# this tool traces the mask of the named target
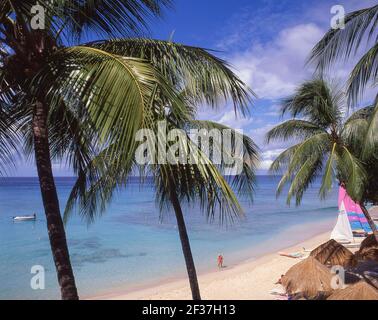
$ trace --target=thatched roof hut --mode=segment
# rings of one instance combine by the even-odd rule
[[[362,260],[366,260],[377,261],[378,263],[378,244],[376,240],[374,234],[370,235],[362,241],[360,248],[356,253],[355,255],[357,259]]]
[[[358,263],[352,252],[334,240],[332,239],[324,243],[313,250],[309,255],[317,259],[321,263],[325,265],[332,265],[330,266],[339,265],[346,267],[354,266]]]
[[[378,244],[374,235],[372,234],[368,236],[361,242],[360,249],[374,247],[378,246]]]
[[[376,272],[369,271],[365,271],[363,274],[363,276],[366,282],[371,285],[376,289],[378,290],[378,273]]]
[[[364,281],[360,281],[344,289],[336,290],[334,293],[329,296],[327,300],[378,300],[378,290],[377,290],[373,287]]]
[[[286,274],[282,278],[282,284],[288,293],[293,295],[295,294],[299,294],[308,299],[315,299],[328,296],[332,291],[331,284],[332,276],[327,267],[326,267],[313,257],[308,257],[308,258],[298,263],[289,269]]]

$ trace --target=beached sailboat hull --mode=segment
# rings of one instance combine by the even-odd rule
[[[34,216],[16,216],[18,217],[13,217],[13,220],[16,221],[27,221],[36,220],[36,217]]]

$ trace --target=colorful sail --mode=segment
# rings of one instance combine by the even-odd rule
[[[340,185],[339,190],[339,195],[338,200],[339,210],[338,219],[336,224],[331,234],[331,238],[340,241],[353,241],[353,234],[363,234],[372,232],[370,227],[365,216],[364,215],[360,205],[353,201],[347,193],[346,189]]]

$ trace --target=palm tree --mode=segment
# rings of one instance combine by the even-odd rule
[[[355,66],[350,75],[348,83],[348,99],[355,104],[369,82],[373,85],[377,85],[378,63],[378,48],[377,37],[378,15],[378,4],[371,7],[362,9],[349,13],[345,18],[345,27],[337,29],[330,29],[316,45],[313,49],[310,57],[310,61],[315,63],[321,72],[325,70],[338,60],[344,61],[358,53],[363,52],[362,56]]]
[[[274,172],[285,170],[277,188],[277,196],[281,193],[284,185],[289,184],[287,199],[288,204],[294,195],[298,206],[305,191],[318,176],[322,176],[321,186],[319,191],[320,197],[324,198],[332,186],[332,182],[334,178],[346,187],[348,193],[356,201],[360,203],[368,222],[376,237],[378,236],[375,224],[366,209],[365,204],[370,198],[367,192],[368,179],[365,165],[367,160],[361,156],[365,152],[361,142],[364,138],[369,126],[369,118],[373,114],[374,106],[354,112],[350,118],[343,122],[345,106],[343,104],[343,92],[335,87],[331,88],[326,82],[320,79],[316,79],[304,83],[296,90],[295,94],[284,101],[282,105],[282,115],[288,114],[293,118],[276,126],[267,133],[267,141],[278,140],[289,141],[295,141],[296,143],[280,154],[272,164],[270,170]],[[371,158],[370,162],[375,160]]]
[[[229,187],[229,182],[239,194],[244,193],[248,195],[251,201],[254,190],[255,174],[255,167],[257,159],[257,148],[251,139],[246,136],[242,135],[238,137],[243,140],[243,148],[242,152],[236,155],[242,160],[242,169],[240,173],[228,179],[223,178],[219,170],[222,170],[223,164],[215,165],[206,158],[195,145],[189,143],[186,156],[188,160],[192,154],[198,153],[206,164],[186,165],[160,165],[152,168],[155,179],[156,191],[156,198],[160,205],[160,210],[163,211],[163,205],[167,202],[171,205],[175,213],[183,253],[185,260],[193,300],[199,300],[201,299],[195,266],[191,250],[181,205],[182,202],[193,203],[197,201],[201,206],[201,210],[205,212],[208,219],[213,220],[217,211],[219,214],[219,219],[220,223],[231,221],[235,218],[243,217],[243,211],[238,202],[233,190]],[[226,127],[213,122],[208,122],[196,121],[191,123],[198,128],[215,129],[230,129]],[[219,150],[222,146],[214,142],[213,148]],[[234,132],[235,135],[239,134]]]
[[[166,208],[173,208],[177,223],[183,253],[185,260],[193,300],[201,300],[196,270],[183,214],[181,203],[199,203],[201,209],[206,215],[210,221],[214,221],[215,215],[219,211],[219,223],[228,223],[243,216],[243,211],[238,202],[233,189],[239,194],[247,195],[251,201],[254,192],[255,170],[257,159],[257,148],[250,138],[232,130],[235,138],[242,142],[242,148],[225,151],[226,147],[216,140],[210,145],[213,150],[226,152],[226,156],[230,156],[229,152],[233,152],[233,156],[240,160],[240,172],[236,175],[224,178],[220,172],[227,171],[227,165],[223,162],[214,164],[189,135],[188,131],[192,128],[211,130],[231,130],[226,126],[209,121],[192,120],[193,114],[184,119],[178,121],[172,112],[167,116],[169,129],[182,129],[183,135],[179,142],[184,152],[181,156],[181,160],[185,159],[186,164],[160,164],[157,155],[146,165],[138,165],[137,160],[133,159],[132,163],[119,162],[117,158],[108,157],[109,152],[105,151],[95,158],[87,169],[86,176],[79,177],[68,200],[65,213],[65,222],[69,219],[75,205],[79,207],[79,212],[89,223],[93,222],[97,214],[103,213],[115,190],[127,183],[127,177],[138,172],[141,177],[149,176],[154,178],[156,194],[156,199],[162,214]],[[161,147],[167,150],[167,157],[174,158],[175,156],[170,149],[171,142]],[[192,165],[190,161],[195,154],[199,160]],[[152,126],[156,132],[157,121]],[[95,175],[96,179],[89,179]]]
[[[1,68],[0,81],[1,148],[7,150],[0,158],[8,161],[14,150],[12,143],[4,144],[11,136],[2,129],[10,126],[12,132],[22,134],[27,154],[34,153],[46,218],[51,247],[63,299],[77,299],[78,295],[69,255],[51,164],[52,159],[65,159],[81,180],[84,175],[90,180],[95,180],[96,176],[87,177],[85,173],[93,158],[104,152],[104,146],[113,146],[106,149],[106,156],[124,163],[131,163],[132,153],[136,144],[134,137],[138,129],[148,124],[150,115],[165,112],[150,106],[157,96],[164,103],[169,102],[170,109],[177,118],[186,113],[185,107],[177,93],[180,85],[188,93],[196,93],[196,101],[215,105],[223,98],[232,98],[236,110],[245,113],[249,99],[249,90],[230,70],[224,62],[203,49],[184,46],[170,42],[129,38],[145,30],[146,19],[152,16],[160,16],[162,7],[169,5],[169,0],[59,1],[38,1],[45,10],[45,29],[33,29],[30,24],[35,0],[8,0],[2,2],[0,14],[0,59]],[[81,43],[82,36],[89,32],[108,39],[89,43]]]

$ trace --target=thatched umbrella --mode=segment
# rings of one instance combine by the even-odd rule
[[[317,259],[321,263],[325,265],[329,265],[333,266],[336,265],[340,265],[344,267],[349,267],[354,266],[358,263],[352,252],[337,242],[333,239],[332,239],[324,243],[313,250],[309,255]]]
[[[355,255],[357,259],[362,260],[367,260],[378,261],[378,244],[376,240],[374,234],[370,235],[361,242],[360,248],[356,253]]]
[[[336,290],[333,294],[329,296],[327,300],[378,300],[378,291],[373,287],[364,281],[360,281],[344,289]]]
[[[363,276],[366,282],[371,285],[376,289],[378,290],[378,273],[376,272],[369,271],[365,271],[363,274]]]
[[[374,247],[378,246],[377,240],[373,234],[372,234],[368,236],[361,242],[360,249]]]
[[[282,284],[290,295],[299,294],[308,299],[314,299],[329,295],[332,291],[331,283],[332,277],[331,273],[326,267],[313,257],[308,257],[308,258],[298,263],[289,269],[286,274],[282,278]]]

